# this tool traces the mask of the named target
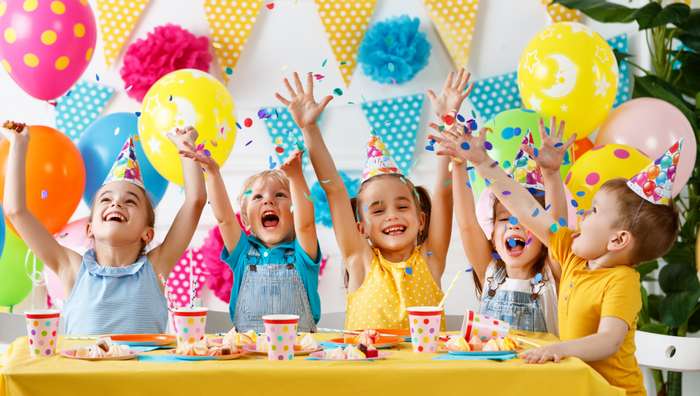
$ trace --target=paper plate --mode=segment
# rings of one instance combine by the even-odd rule
[[[188,361],[201,361],[224,360],[234,360],[246,355],[246,352],[244,351],[237,354],[226,355],[216,356],[201,356],[183,355],[177,354],[175,350],[169,351],[176,359]]]
[[[135,359],[138,355],[138,353],[134,351],[128,351],[128,354],[126,355],[114,357],[115,356],[109,356],[97,358],[95,357],[77,357],[75,356],[77,349],[70,349],[61,351],[61,356],[72,359],[91,361],[105,361],[124,360],[128,360]]]
[[[403,342],[403,337],[399,336],[379,336],[376,343],[375,342],[374,347],[378,349],[382,349],[391,348]],[[357,345],[357,336],[352,337],[342,337],[336,338],[326,341],[326,343],[332,344],[336,345],[340,347],[344,347],[348,345]],[[348,339],[352,340],[350,342],[346,341]]]
[[[512,358],[517,357],[517,353],[513,351],[467,351],[448,351],[447,353],[451,355],[460,356],[486,357],[493,357],[504,358],[512,356]]]
[[[308,355],[317,352],[324,350],[320,347],[313,350],[303,350],[300,345],[295,345],[294,350],[295,348],[294,355],[299,356]],[[255,346],[243,346],[243,349],[247,352],[258,355],[267,355],[267,351],[258,351]]]
[[[334,359],[328,359],[324,358],[324,354],[323,350],[318,352],[310,353],[308,360],[334,361],[335,362],[351,362],[368,361],[383,360],[387,358],[391,353],[380,351],[379,356],[376,358],[354,359],[346,359],[342,360]]]
[[[164,346],[174,344],[176,343],[176,336],[167,334],[113,334],[108,336],[114,343],[132,346]]]

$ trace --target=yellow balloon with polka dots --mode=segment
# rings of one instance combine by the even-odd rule
[[[615,56],[610,46],[600,35],[584,25],[574,22],[561,22],[550,25],[536,35],[529,43],[521,55],[518,70],[518,84],[523,102],[527,108],[534,110],[547,117],[553,116],[566,121],[565,139],[575,132],[579,139],[589,135],[604,121],[613,105],[617,89],[617,84],[619,71]]]
[[[178,128],[193,126],[198,132],[197,148],[212,157],[220,166],[227,159],[235,143],[236,125],[234,114],[234,103],[226,87],[208,73],[192,69],[185,69],[172,72],[159,79],[149,90],[144,98],[138,124],[139,134],[144,151],[150,162],[161,175],[168,180],[179,185],[183,185],[182,167],[177,148],[166,135]]]

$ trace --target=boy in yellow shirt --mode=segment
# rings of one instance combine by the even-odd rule
[[[645,395],[642,376],[635,358],[634,332],[641,303],[639,275],[634,268],[638,263],[660,257],[668,251],[676,239],[679,226],[678,214],[671,200],[671,189],[680,152],[680,141],[672,147],[661,158],[630,180],[614,179],[604,184],[594,197],[591,209],[584,217],[577,232],[564,228],[565,220],[554,220],[525,189],[509,177],[487,154],[486,130],[482,130],[477,137],[467,133],[458,139],[446,134],[429,136],[440,144],[437,154],[455,157],[471,163],[482,177],[488,180],[501,203],[548,248],[554,262],[560,263],[561,277],[558,304],[559,329],[562,342],[530,350],[521,354],[521,358],[530,363],[558,362],[568,356],[577,357],[587,362],[612,384],[625,389],[628,395]],[[661,178],[650,175],[662,174]]]

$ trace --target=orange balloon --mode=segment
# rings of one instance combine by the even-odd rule
[[[29,210],[44,226],[52,234],[60,231],[69,220],[80,202],[85,186],[85,168],[80,152],[66,135],[52,128],[44,126],[31,126],[29,132],[30,137],[26,159],[26,202]],[[9,152],[9,143],[6,139],[0,142],[0,200],[4,200],[4,189],[7,157]]]
[[[586,137],[583,138],[578,140],[574,142],[573,149],[573,154],[574,162],[589,150],[595,146],[592,141]]]

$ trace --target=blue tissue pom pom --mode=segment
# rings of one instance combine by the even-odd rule
[[[332,220],[330,212],[328,200],[324,190],[318,181],[312,185],[310,192],[315,214],[315,223],[328,227],[332,227]],[[345,172],[341,171],[339,173],[347,190],[350,197],[356,196],[359,188],[360,183],[359,179],[351,179]]]
[[[403,15],[379,22],[369,28],[359,48],[358,59],[364,73],[374,81],[385,84],[400,84],[413,79],[415,75],[427,65],[431,47],[424,33],[419,31],[420,22],[418,18],[412,18],[407,15]]]

